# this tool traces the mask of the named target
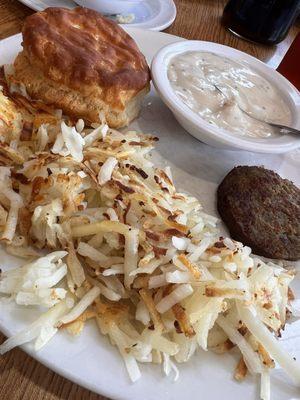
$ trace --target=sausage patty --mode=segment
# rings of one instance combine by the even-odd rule
[[[291,260],[296,260],[300,258],[300,190],[291,181],[282,178],[273,171],[255,166],[239,166],[230,171],[219,186],[217,193],[217,205],[219,213],[228,228],[233,239],[240,241],[251,247],[254,253],[260,255],[271,258]]]

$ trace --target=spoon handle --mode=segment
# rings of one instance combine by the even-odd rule
[[[279,124],[273,123],[257,117],[251,113],[245,110],[238,104],[240,110],[250,117],[257,120],[265,123],[277,129],[278,133],[283,134],[281,135],[292,134],[300,135],[300,130],[295,128]]]
[[[250,112],[246,110],[237,102],[237,105],[241,111],[250,117],[256,120],[266,123],[271,126],[277,129],[280,134],[293,134],[300,135],[300,130],[296,129],[297,128],[289,127],[284,125],[273,123],[257,117]],[[212,83],[219,92],[224,96],[227,101],[228,105],[234,101],[234,97],[229,95],[218,85]]]
[[[273,123],[269,122],[266,122],[271,126],[277,128],[281,134],[295,134],[300,135],[300,130],[299,130],[295,128],[290,127],[283,125]]]

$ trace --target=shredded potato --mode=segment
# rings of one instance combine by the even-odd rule
[[[1,354],[20,344],[35,340],[36,350],[46,344],[61,327],[76,335],[81,332],[87,319],[95,318],[101,334],[107,335],[120,352],[133,382],[142,375],[138,363],[161,363],[164,372],[176,380],[180,374],[174,362],[187,362],[196,352],[197,347],[223,354],[234,347],[239,351],[239,362],[235,372],[235,378],[242,381],[248,373],[261,375],[261,398],[267,400],[270,394],[270,371],[274,366],[274,359],[300,386],[300,367],[290,354],[284,351],[276,338],[287,323],[287,312],[297,308],[289,286],[295,274],[270,262],[266,262],[251,255],[251,249],[228,238],[220,237],[216,218],[204,213],[198,200],[189,195],[177,193],[169,169],[161,170],[153,165],[149,154],[157,138],[132,131],[122,133],[109,128],[101,118],[101,124],[89,127],[80,119],[75,126],[58,112],[45,107],[42,113],[26,96],[21,99],[30,111],[30,116],[23,114],[16,102],[13,114],[6,112],[5,131],[0,133],[1,151],[0,164],[0,237],[8,252],[35,259],[22,267],[4,272],[0,275],[0,296],[13,298],[18,304],[47,307],[48,311],[29,327],[6,341],[0,347]],[[1,110],[11,104],[1,92]],[[39,258],[37,249],[42,249],[50,253]],[[13,115],[17,122],[9,123]]]
[[[246,377],[247,373],[247,367],[245,362],[242,356],[239,361],[235,370],[234,377],[237,381],[241,381]]]

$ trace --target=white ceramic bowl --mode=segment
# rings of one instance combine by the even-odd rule
[[[254,138],[234,135],[227,130],[213,126],[200,117],[181,101],[174,92],[170,84],[167,74],[168,67],[170,60],[176,55],[188,51],[207,51],[248,64],[248,67],[254,70],[259,74],[264,77],[274,85],[281,94],[289,106],[292,114],[292,120],[291,125],[300,130],[300,93],[290,82],[277,72],[259,60],[245,53],[229,47],[211,42],[199,41],[181,41],[164,47],[154,57],[151,68],[153,81],[156,89],[165,103],[171,110],[178,121],[188,132],[198,139],[212,146],[231,149],[241,149],[249,151],[265,153],[283,153],[294,149],[300,146],[300,136],[284,135],[268,138]]]
[[[104,14],[125,14],[129,12],[133,7],[145,0],[75,0],[78,4],[84,7],[90,8],[100,12]]]

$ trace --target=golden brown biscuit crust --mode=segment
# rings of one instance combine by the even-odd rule
[[[18,83],[22,82],[25,86],[28,94],[34,99],[41,100],[52,107],[62,109],[64,113],[75,118],[82,118],[88,123],[99,122],[99,114],[104,115],[109,126],[113,128],[118,128],[126,126],[138,115],[142,99],[149,90],[149,85],[137,93],[132,90],[127,91],[123,90],[118,92],[114,87],[104,90],[96,86],[86,87],[86,90],[77,90],[70,88],[63,84],[54,81],[44,76],[43,72],[38,68],[31,64],[23,50],[17,57],[14,63],[15,71],[14,78],[14,82]]]
[[[23,46],[31,64],[42,70],[45,76],[56,82],[81,91],[87,86],[101,86],[104,90],[112,87],[116,90],[128,90],[137,93],[147,85],[150,79],[149,70],[145,59],[132,38],[114,22],[103,17],[95,11],[79,7],[74,9],[50,8],[27,17],[23,29]]]

